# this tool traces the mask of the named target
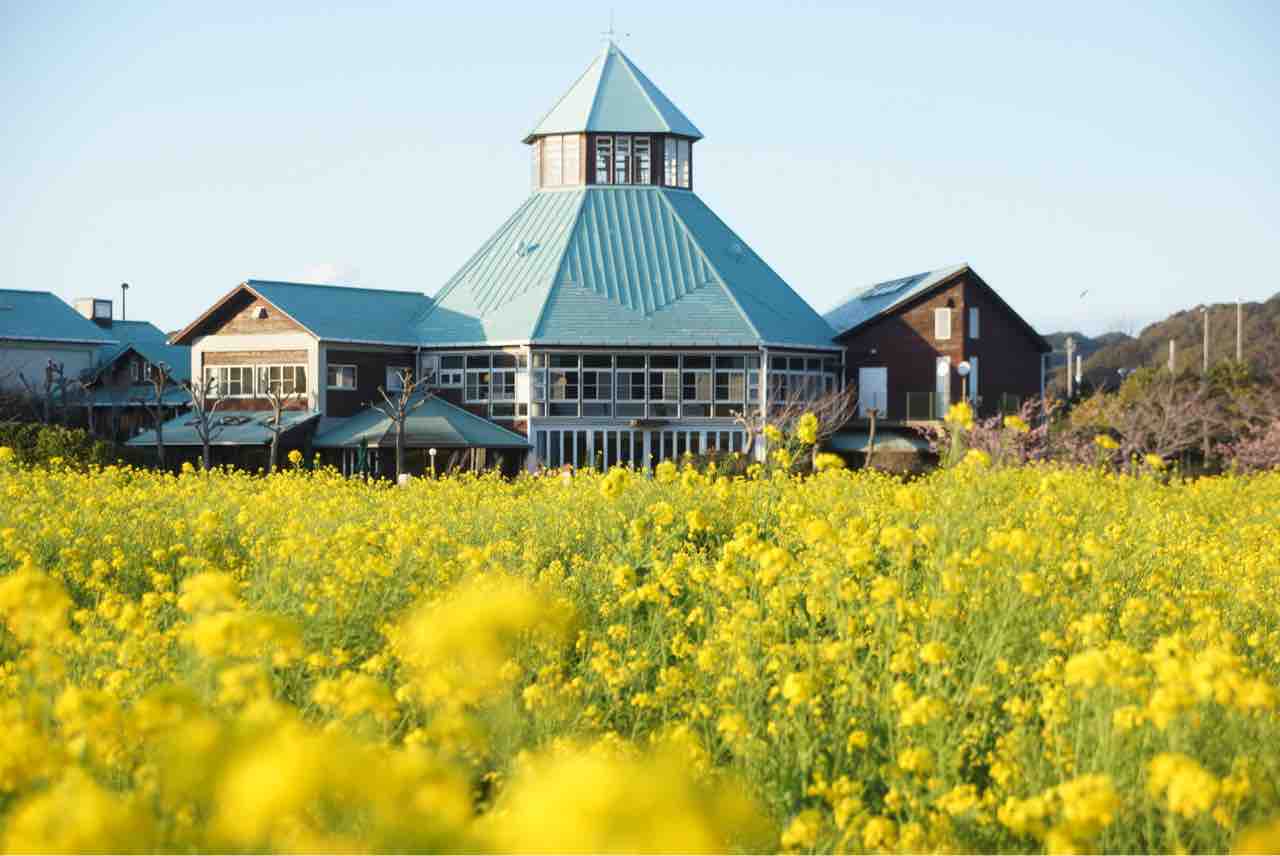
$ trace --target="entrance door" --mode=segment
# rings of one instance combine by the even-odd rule
[[[887,367],[864,368],[859,369],[858,380],[859,414],[860,418],[869,418],[869,410],[876,409],[880,418],[884,418],[887,414]]]
[[[937,411],[934,418],[944,418],[950,405],[951,391],[951,366],[950,357],[938,357],[936,364],[936,403]]]

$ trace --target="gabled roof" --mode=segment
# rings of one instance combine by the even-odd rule
[[[117,342],[117,338],[82,315],[51,292],[8,289],[0,289],[0,339],[83,344],[109,344]]]
[[[968,264],[961,264],[861,287],[834,308],[823,315],[826,321],[841,335],[939,286],[961,272],[969,269]]]
[[[701,132],[634,64],[611,40],[587,69],[526,137],[526,144],[543,135],[582,132],[669,133],[701,140]]]
[[[233,289],[190,325],[171,338],[173,342],[186,341],[206,319],[243,290],[265,300],[321,340],[344,342],[414,346],[418,343],[412,331],[412,322],[427,310],[432,301],[422,293],[315,284],[269,281],[250,279]]]
[[[211,437],[211,445],[223,446],[232,445],[262,445],[270,442],[272,435],[269,425],[273,415],[268,411],[218,411],[210,418],[215,423]],[[185,414],[170,420],[163,425],[163,441],[165,446],[202,446],[196,427],[196,417],[192,414]],[[282,436],[320,417],[319,411],[286,410],[281,415],[285,427]],[[156,441],[154,429],[149,429],[130,439],[126,445],[133,446],[154,446]]]
[[[405,421],[405,445],[412,448],[528,448],[530,444],[526,438],[432,394],[408,415]],[[378,410],[370,407],[335,425],[313,439],[312,446],[318,448],[357,447],[363,439],[369,447],[395,447],[395,424]]]
[[[526,342],[548,345],[719,346],[757,347],[763,344],[835,349],[831,327],[693,193],[665,188],[609,186],[535,192],[442,289],[416,330],[424,345],[472,345]]]
[[[119,344],[99,348],[96,374],[100,375],[129,352],[135,352],[152,365],[163,362],[169,366],[171,375],[176,382],[190,380],[190,346],[168,345],[168,335],[149,322],[141,321],[114,321],[110,329]]]
[[[841,337],[871,321],[887,314],[901,306],[949,283],[961,274],[968,274],[972,282],[982,287],[1032,339],[1041,352],[1052,351],[1052,346],[965,262],[949,267],[882,282],[856,290],[852,295],[823,316]]]

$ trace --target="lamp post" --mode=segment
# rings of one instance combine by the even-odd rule
[[[436,460],[437,450],[434,446],[428,449],[431,465],[431,469],[433,480],[436,476]]]
[[[129,288],[129,284],[125,282],[120,285],[121,291],[121,319],[122,321],[126,320],[126,302],[127,292]]]
[[[962,384],[962,401],[968,401],[968,394],[967,379],[971,371],[971,364],[966,360],[960,362],[957,366],[957,372],[961,378]]]

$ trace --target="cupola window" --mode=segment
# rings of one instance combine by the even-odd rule
[[[543,187],[577,186],[582,184],[581,167],[580,135],[568,134],[566,135],[550,135],[543,138],[534,146],[534,169],[537,185]]]
[[[690,140],[668,137],[665,142],[664,177],[666,186],[673,187],[689,188],[691,175],[690,146]]]
[[[653,183],[652,162],[652,139],[648,136],[624,135],[598,135],[593,137],[595,172],[594,183],[600,185],[647,185]]]

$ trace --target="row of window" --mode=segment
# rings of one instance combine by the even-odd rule
[[[935,340],[949,340],[952,336],[952,309],[948,307],[939,307],[934,310],[935,322]],[[977,307],[969,307],[969,327],[968,334],[970,339],[979,339],[979,311]]]
[[[462,388],[464,400],[471,405],[489,405],[491,416],[611,417],[626,418],[729,418],[738,413],[754,411],[760,403],[761,363],[758,355],[664,354],[534,353],[531,368],[527,354],[499,353],[430,355],[424,358],[424,371],[432,386]],[[804,357],[772,357],[770,375],[771,395],[776,401],[795,396],[813,399],[837,389],[840,367],[836,357]]]
[[[539,462],[550,468],[557,468],[567,464],[579,468],[592,467],[600,470],[622,465],[640,469],[647,468],[664,460],[678,460],[686,454],[698,455],[711,453],[726,454],[745,451],[745,433],[737,430],[539,430],[534,433],[535,450]]]
[[[667,187],[689,188],[691,184],[691,144],[688,139],[665,137],[660,151],[655,151],[653,137],[642,135],[615,134],[593,136],[591,156],[595,171],[595,183],[599,185],[649,185],[654,183],[655,159],[661,158],[662,182]],[[585,182],[582,172],[582,136],[577,134],[543,136],[533,146],[533,180],[536,187],[580,186]]]
[[[326,386],[331,390],[356,390],[358,385],[358,369],[356,365],[336,364],[328,364]],[[399,391],[403,388],[403,372],[409,370],[411,366],[387,366],[385,370],[384,387],[388,392]]]
[[[305,364],[288,365],[243,365],[206,367],[204,382],[210,398],[250,398],[270,393],[279,395],[304,394],[308,391]]]

